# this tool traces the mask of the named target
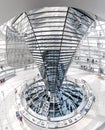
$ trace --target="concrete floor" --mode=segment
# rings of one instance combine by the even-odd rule
[[[20,89],[22,83],[34,78],[34,76],[36,76],[38,72],[38,70],[35,70],[32,69],[28,70],[17,72],[16,76],[6,81],[5,83],[1,84],[0,85],[0,130],[45,130],[47,129],[36,127],[33,129],[29,123],[27,125],[26,121],[23,120],[23,123],[19,122],[20,121],[16,119],[15,113],[17,110],[17,106],[15,100],[15,95],[14,90],[15,88]],[[90,86],[96,98],[95,102],[92,106],[92,107],[84,118],[83,118],[78,122],[71,126],[60,129],[61,130],[105,130],[105,78],[103,78],[95,74],[90,73],[77,69],[71,69],[67,74],[73,77],[86,80]]]

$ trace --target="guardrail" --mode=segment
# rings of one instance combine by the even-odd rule
[[[30,85],[31,84],[32,84],[34,79],[33,79],[26,83],[21,86],[22,89],[21,90],[19,94],[19,95],[16,96],[16,100],[18,107],[21,112],[21,113],[25,119],[27,119],[31,124],[41,126],[39,127],[55,128],[59,128],[67,126],[77,122],[79,120],[84,117],[84,116],[89,110],[94,100],[94,95],[93,95],[91,90],[89,86],[85,80],[81,80],[75,79],[69,77],[66,79],[70,79],[70,81],[76,84],[82,88],[84,96],[83,97],[82,103],[80,105],[77,109],[70,114],[67,115],[62,117],[50,118],[50,119],[47,117],[41,116],[36,113],[31,109],[27,106],[27,104],[24,99],[25,98],[24,95],[24,89],[27,89]]]
[[[0,83],[3,83],[7,80],[11,78],[16,75],[16,73],[14,69],[6,69],[8,70],[4,70],[0,72]]]
[[[0,83],[3,83],[7,80],[11,78],[16,75],[16,72],[23,70],[33,69],[37,67],[35,66],[31,65],[33,66],[29,66],[21,68],[5,68],[4,70],[0,71]]]

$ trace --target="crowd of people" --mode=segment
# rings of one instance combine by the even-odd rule
[[[23,122],[23,120],[22,116],[19,111],[16,111],[16,118],[21,122]]]

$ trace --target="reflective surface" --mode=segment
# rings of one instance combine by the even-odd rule
[[[53,95],[50,92],[46,93],[45,86],[43,81],[38,79],[36,82],[30,82],[27,84],[23,85],[19,95],[17,93],[16,98],[17,105],[19,109],[19,110],[24,117],[24,118],[28,120],[31,124],[32,125],[36,127],[35,125],[45,128],[60,128],[68,126],[73,124],[77,122],[85,116],[90,109],[94,100],[95,99],[89,86],[85,80],[79,80],[68,77],[71,81],[67,80],[63,82],[62,86],[58,92],[57,94]]]
[[[25,65],[30,64],[32,60],[31,56],[30,55],[30,59],[22,60],[25,59],[23,55],[27,55],[22,53],[25,52],[25,51],[29,53],[30,52],[38,67],[45,84],[46,84],[47,90],[51,92],[52,93],[56,93],[60,88],[62,84],[65,74],[66,73],[78,46],[78,45],[87,31],[89,27],[90,27],[94,20],[86,13],[83,11],[76,9],[68,7],[45,7],[45,8],[33,10],[29,12],[22,13],[19,17],[16,17],[13,21],[11,25],[11,30],[8,26],[6,36],[8,64],[13,67],[20,66]],[[25,43],[23,52],[21,51],[16,51],[19,47],[20,43]],[[22,59],[21,60],[20,56],[24,58]],[[13,51],[11,52],[11,46]],[[12,57],[10,57],[11,53],[12,53]],[[12,35],[16,35],[15,37]],[[28,50],[25,49],[28,48]]]
[[[29,85],[28,89],[26,89],[24,93],[25,93],[25,98],[28,106],[34,111],[40,115],[51,118],[56,117],[64,116],[71,113],[76,109],[78,108],[78,107],[81,103],[83,99],[83,90],[78,85],[74,83],[69,81],[65,81],[60,89],[53,97],[49,90],[47,94],[45,88],[43,81],[39,81],[30,85]]]
[[[8,65],[15,67],[20,66],[18,67],[26,66],[33,63],[34,60],[40,72],[37,76],[41,76],[44,82],[40,81],[36,82],[32,85],[28,85],[31,87],[26,91],[24,90],[26,102],[27,106],[35,112],[32,114],[37,114],[39,119],[39,120],[45,117],[49,122],[49,118],[53,118],[55,120],[54,123],[50,122],[55,126],[53,127],[60,127],[55,125],[57,121],[61,121],[60,118],[63,117],[62,120],[70,118],[70,114],[74,113],[78,110],[78,114],[81,114],[82,108],[83,110],[83,114],[82,116],[74,114],[73,121],[68,125],[72,124],[80,119],[86,114],[90,107],[93,101],[90,102],[88,110],[83,108],[86,99],[83,95],[85,91],[85,89],[83,93],[81,87],[74,83],[70,81],[64,80],[66,74],[78,47],[79,44],[83,38],[94,21],[94,20],[90,15],[85,12],[81,10],[69,7],[46,7],[41,9],[37,9],[27,12],[21,14],[12,21],[11,26],[8,26],[6,30],[6,49]],[[51,123],[48,127],[52,128]],[[31,119],[26,118],[30,121]],[[24,116],[25,111],[23,111]],[[83,104],[83,106],[80,105]],[[43,85],[38,85],[41,84]],[[41,126],[43,125],[38,125]],[[65,126],[60,126],[63,127]]]

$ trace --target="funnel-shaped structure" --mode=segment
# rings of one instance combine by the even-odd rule
[[[72,58],[75,53],[79,43],[85,34],[92,23],[94,21],[92,17],[83,11],[77,9],[65,7],[50,7],[46,8],[45,8],[34,10],[33,10],[27,13],[23,13],[12,22],[11,29],[8,26],[7,31],[7,56],[8,62],[12,67],[26,65],[30,63],[32,63],[33,59],[34,59],[44,80],[46,87],[47,85],[47,90],[53,93],[57,92],[61,86],[66,72],[72,60]],[[17,53],[19,48],[16,46],[21,45],[18,43],[22,43],[24,51],[20,51],[18,56]],[[25,55],[25,61],[21,58],[19,58],[20,55]],[[14,57],[12,57],[12,61],[10,55],[12,53],[13,53]],[[27,50],[28,58],[26,56],[25,50]],[[11,52],[11,49],[14,49],[15,51]]]
[[[21,67],[26,66],[35,62],[39,69],[42,79],[43,80],[37,80],[28,85],[23,91],[24,95],[21,99],[25,110],[22,111],[23,115],[29,120],[39,126],[46,127],[47,121],[51,120],[51,124],[55,124],[57,121],[57,125],[53,126],[49,125],[50,128],[53,128],[65,126],[65,124],[62,125],[62,121],[67,119],[68,125],[72,124],[82,118],[87,112],[89,110],[92,103],[92,95],[88,88],[87,88],[85,92],[86,83],[84,87],[77,83],[77,79],[72,81],[71,79],[64,80],[65,75],[72,61],[74,55],[80,42],[87,32],[89,28],[94,21],[94,20],[90,15],[83,11],[78,9],[65,7],[45,7],[47,8],[38,9],[23,13],[19,16],[14,19],[11,24],[11,27],[7,27],[6,34],[6,38],[7,60],[9,65],[13,67]],[[28,111],[26,105],[29,109],[29,113]],[[74,119],[68,119],[72,117]],[[26,104],[24,107],[24,102]],[[30,120],[28,117],[29,114]]]

